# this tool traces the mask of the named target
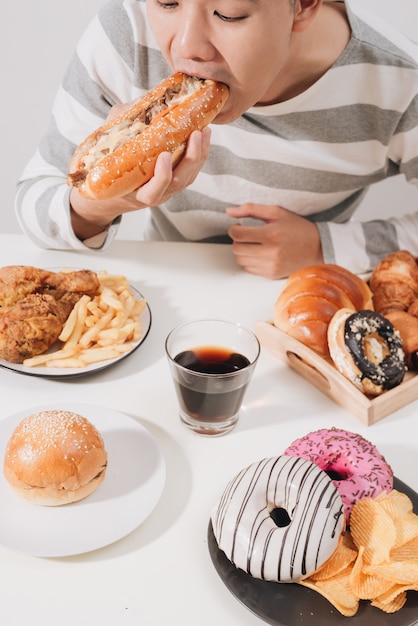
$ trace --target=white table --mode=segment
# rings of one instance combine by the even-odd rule
[[[0,546],[0,623],[5,626],[125,626],[255,626],[262,623],[229,592],[213,567],[207,548],[207,529],[211,509],[229,479],[239,470],[254,461],[278,454],[294,439],[318,428],[335,426],[358,432],[376,444],[391,464],[397,477],[418,491],[418,403],[414,402],[369,428],[330,400],[263,349],[239,424],[229,435],[213,439],[193,435],[181,425],[177,415],[177,404],[164,353],[164,340],[170,329],[179,322],[202,317],[217,317],[239,321],[251,328],[257,320],[268,320],[282,283],[246,274],[236,266],[229,246],[198,244],[115,242],[109,251],[81,253],[39,250],[21,235],[0,235],[0,265],[27,264],[42,267],[82,267],[124,274],[147,297],[152,313],[152,326],[148,338],[136,352],[115,366],[92,376],[62,381],[22,375],[6,369],[0,369],[1,414],[4,418],[13,413],[47,403],[78,402],[105,406],[123,412],[137,420],[156,437],[166,461],[167,479],[161,500],[150,516],[137,530],[114,544],[91,553],[56,559],[36,558]]]

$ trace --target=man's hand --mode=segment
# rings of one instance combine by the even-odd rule
[[[201,131],[195,131],[191,134],[185,151],[179,163],[173,168],[170,154],[166,152],[161,154],[157,160],[153,178],[137,190],[123,197],[106,200],[88,200],[83,198],[76,189],[71,189],[72,224],[75,234],[82,240],[99,233],[117,217],[122,214],[158,205],[166,201],[174,194],[184,189],[193,182],[203,165],[209,153],[210,147],[210,129],[206,128]]]
[[[185,152],[180,161],[173,169],[169,153],[164,153],[159,157],[157,161],[153,178],[136,192],[136,201],[145,206],[156,206],[165,202],[173,195],[183,190],[193,183],[209,154],[211,130],[207,127],[200,131],[193,131],[189,139]]]
[[[291,273],[304,266],[324,263],[318,229],[315,224],[306,219],[278,206],[249,204],[227,209],[227,214],[237,219],[250,217],[265,221],[261,226],[246,226],[235,224],[231,226],[228,233],[233,241],[232,247],[238,264],[244,268],[247,272],[273,279],[287,278]]]

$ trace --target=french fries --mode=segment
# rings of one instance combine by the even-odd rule
[[[126,277],[118,275],[111,275],[103,271],[97,274],[101,285],[98,294],[93,297],[83,295],[73,308],[58,339],[62,342],[62,347],[54,352],[49,352],[26,359],[23,363],[26,367],[35,367],[42,366],[54,368],[81,368],[93,363],[115,358],[131,350],[133,343],[139,340],[142,335],[141,314],[147,304],[145,299],[137,300],[132,292]]]

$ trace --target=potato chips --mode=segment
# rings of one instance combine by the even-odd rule
[[[374,499],[364,498],[356,503],[350,516],[350,530],[343,535],[335,552],[314,574],[298,583],[322,594],[343,615],[348,617],[356,614],[361,600],[368,600],[372,605],[387,613],[393,613],[401,609],[406,602],[408,589],[418,591],[418,516],[414,514],[412,502],[406,494],[394,490],[388,494],[384,492]]]
[[[42,366],[64,368],[81,368],[93,363],[115,358],[131,350],[133,343],[141,338],[142,332],[140,315],[146,305],[145,299],[136,299],[125,277],[111,275],[106,272],[98,272],[100,287],[98,294],[93,297],[83,295],[73,308],[63,328],[59,338],[63,345],[59,350],[42,354],[25,360],[23,364],[28,367]]]

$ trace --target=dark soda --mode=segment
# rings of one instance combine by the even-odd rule
[[[177,363],[187,370],[212,376],[190,377],[185,370],[180,375],[177,371],[177,392],[180,404],[185,412],[199,420],[207,422],[213,422],[222,421],[235,415],[239,411],[248,381],[240,377],[239,381],[232,374],[247,367],[251,363],[244,355],[234,352],[229,349],[216,346],[203,346],[179,353],[174,359]]]

